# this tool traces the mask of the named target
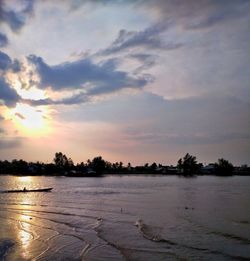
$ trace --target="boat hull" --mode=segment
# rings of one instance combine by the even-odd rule
[[[36,192],[49,192],[54,188],[45,188],[41,189],[32,189],[28,190],[30,189],[16,190],[8,190],[2,192],[4,193],[21,193]]]

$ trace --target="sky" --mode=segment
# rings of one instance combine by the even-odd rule
[[[237,165],[250,163],[250,0],[70,0],[0,0],[0,160],[23,159],[27,161],[52,162],[55,152],[62,151],[76,163],[101,155],[105,160],[136,164],[153,163],[176,164],[178,159],[188,153],[197,157],[198,162],[206,163],[215,162],[222,157]]]

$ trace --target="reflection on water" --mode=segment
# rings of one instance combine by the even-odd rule
[[[16,184],[17,182],[17,187],[20,189],[26,188],[27,189],[31,189],[33,185],[33,177],[31,176],[24,176],[20,177],[17,177]]]
[[[31,183],[32,181],[32,176],[20,176],[22,177],[17,177],[17,182],[27,183]]]
[[[23,249],[24,258],[25,257],[27,257],[26,254],[27,251],[29,246],[30,246],[30,243],[33,238],[33,237],[30,231],[31,229],[31,227],[29,223],[27,223],[30,219],[30,217],[26,215],[20,215],[19,228],[18,233],[18,237],[20,241],[21,245]]]
[[[31,207],[34,203],[30,197],[26,199],[23,195],[25,194],[17,194],[20,204],[22,207],[22,212],[23,213],[16,217],[18,217],[18,230],[17,228],[18,237],[21,248],[22,257],[24,258],[28,258],[30,257],[30,253],[32,253],[32,247],[31,243],[34,239],[34,232],[32,231],[32,227],[30,222],[32,219],[32,217],[26,213],[31,209]],[[29,177],[19,177],[19,181],[20,180],[26,184],[30,184],[33,178]]]

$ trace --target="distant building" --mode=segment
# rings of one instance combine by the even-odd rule
[[[204,166],[202,166],[200,171],[201,171],[202,174],[214,174],[215,172],[215,164],[213,163],[209,163],[208,165]]]
[[[166,173],[169,174],[179,174],[179,172],[180,172],[178,168],[173,166],[168,166],[166,170]]]

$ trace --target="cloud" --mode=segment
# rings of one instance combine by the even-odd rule
[[[8,45],[8,39],[6,35],[0,32],[0,47],[4,47]]]
[[[166,20],[164,21],[153,25],[141,31],[128,31],[124,29],[120,30],[120,31],[115,41],[107,48],[99,52],[99,54],[104,55],[108,55],[123,51],[125,50],[129,50],[133,48],[143,47],[144,48],[156,50],[171,50],[178,49],[184,45],[180,43],[168,42],[163,41],[161,34],[165,32],[169,27],[172,24]]]
[[[241,18],[245,15],[249,14],[250,4],[249,0],[210,0],[204,0],[200,1],[194,0],[156,0],[152,1],[144,0],[123,0],[119,1],[111,0],[77,0],[67,2],[72,10],[77,10],[82,6],[89,3],[93,4],[114,5],[127,5],[133,4],[135,9],[140,8],[148,11],[149,15],[154,16],[158,15],[159,22],[160,21],[167,19],[171,20],[172,25],[180,25],[184,28],[190,30],[208,28],[227,21]]]
[[[33,13],[34,9],[35,0],[24,0],[25,4],[25,6],[23,10],[22,11],[23,14],[27,14],[29,15]]]
[[[24,120],[25,119],[25,115],[24,117],[21,113],[16,112],[15,115],[16,116],[21,119]]]
[[[103,101],[93,106],[85,106],[84,111],[78,112],[63,112],[62,117],[67,121],[102,121],[114,124],[124,128],[129,136],[135,140],[142,139],[157,143],[168,144],[197,144],[222,143],[231,140],[246,139],[250,138],[249,132],[250,124],[249,120],[250,114],[250,104],[239,99],[226,96],[220,97],[213,96],[190,98],[175,100],[166,100],[159,96],[145,92],[140,92],[135,95],[126,95],[115,97],[110,101]]]
[[[16,32],[20,30],[23,27],[24,23],[24,22],[18,14],[13,11],[6,11],[2,9],[0,9],[0,21],[5,23],[8,24],[12,31]]]
[[[143,88],[148,82],[147,77],[141,76],[136,77],[130,76],[128,72],[116,70],[116,60],[112,59],[101,63],[96,64],[89,59],[81,59],[74,62],[68,62],[53,66],[50,66],[44,62],[42,58],[31,54],[28,58],[29,62],[35,65],[38,74],[40,78],[40,88],[44,89],[49,87],[55,91],[66,90],[72,90],[81,89],[85,93],[75,96],[63,101],[70,103],[74,100],[79,101],[85,100],[87,96],[91,96],[105,94],[118,91],[124,88]],[[52,101],[47,100],[48,103]]]
[[[12,62],[9,56],[6,54],[0,51],[0,70],[6,71],[5,70],[9,69],[12,63]]]
[[[61,99],[55,100],[49,98],[36,100],[24,99],[21,101],[32,106],[37,106],[56,105],[71,105],[84,103],[89,101],[90,100],[88,96],[84,93],[78,93],[80,94],[72,95],[72,96]]]
[[[152,144],[164,144],[187,145],[204,145],[223,143],[230,141],[242,139],[245,140],[250,140],[250,133],[241,132],[235,133],[236,132],[220,133],[215,134],[210,132],[201,134],[177,134],[173,133],[167,134],[168,133],[140,132],[142,131],[136,132],[127,132],[131,139],[145,143]]]
[[[144,0],[140,3],[146,7],[151,13],[154,9],[161,19],[167,18],[172,20],[174,24],[180,25],[187,29],[203,29],[211,27],[225,22],[229,20],[237,19],[249,13],[250,7],[250,2],[247,0],[241,0],[237,1],[233,0],[222,0],[218,1],[214,0],[205,0],[201,1],[191,0],[184,1],[180,0],[160,0],[150,1]]]
[[[16,104],[21,98],[15,90],[16,89],[11,88],[11,86],[6,82],[4,78],[0,78],[0,105],[1,103],[9,107],[12,107],[16,105]]]
[[[9,138],[5,137],[4,139],[0,139],[0,150],[8,149],[13,148],[19,147],[21,144],[21,139],[19,138]]]
[[[152,68],[156,63],[156,59],[159,57],[155,55],[140,53],[136,53],[138,54],[133,54],[128,57],[138,60],[142,65],[138,67],[135,71],[135,73],[140,73],[145,70]]]
[[[217,3],[213,2],[210,7],[211,11],[207,13],[207,15],[201,18],[197,18],[197,20],[194,20],[187,25],[188,30],[189,29],[199,29],[211,27],[217,24],[219,24],[225,22],[229,20],[233,20],[242,17],[246,12],[245,6],[249,10],[250,5],[248,0],[248,4],[249,5],[245,5],[247,2],[243,0],[244,1],[236,1],[239,2],[233,1],[222,1]]]
[[[250,125],[248,120],[249,116],[249,104],[237,99],[229,97],[203,97],[178,100],[164,100],[160,97],[150,94],[144,95],[144,98],[140,93],[140,97],[131,97],[127,102],[130,106],[124,106],[123,102],[119,101],[114,105],[110,106],[106,104],[99,114],[101,113],[100,119],[108,120],[118,123],[120,127],[125,125],[125,136],[130,140],[139,145],[158,146],[185,148],[187,146],[219,145],[223,148],[230,143],[244,141],[249,145],[250,139],[249,129]],[[88,119],[95,120],[99,113],[96,110],[92,112],[90,111],[85,112]],[[115,106],[115,113],[112,113],[116,115],[108,116]],[[140,108],[144,108],[143,112]]]
[[[1,51],[0,52],[0,70],[4,71],[11,70],[15,73],[19,72],[21,69],[21,65],[20,63],[16,58],[13,62],[11,59],[7,54]]]
[[[137,2],[138,0],[118,0],[120,1],[114,0],[72,0],[74,1],[69,1],[69,4],[74,8],[78,8],[82,5],[87,3],[98,4],[102,4],[106,5],[111,4],[125,4]],[[142,0],[139,0],[140,1]]]
[[[0,3],[0,22],[7,24],[11,29],[14,32],[18,32],[24,26],[26,18],[26,16],[31,14],[33,10],[34,0],[26,0],[22,1],[24,4],[24,8],[20,11],[15,11],[10,9],[10,6],[8,6],[8,1],[3,1],[1,0]]]
[[[15,60],[12,62],[11,68],[14,73],[16,73],[20,71],[21,71],[21,64],[17,59],[13,59]]]
[[[0,127],[0,135],[5,133],[4,129]],[[4,122],[4,116],[3,118],[0,114],[0,124],[3,120]]]
[[[250,124],[249,120],[250,116],[250,105],[239,99],[226,96],[216,97],[212,96],[208,97],[204,97],[188,98],[176,100],[166,100],[159,96],[143,91],[135,94],[126,93],[126,94],[112,97],[108,100],[103,99],[94,104],[85,104],[80,107],[76,106],[69,111],[66,107],[58,111],[57,117],[65,122],[67,126],[76,123],[85,123],[89,122],[97,125],[96,129],[101,128],[97,123],[107,124],[116,128],[116,135],[112,135],[113,140],[118,141],[117,146],[125,159],[127,150],[133,151],[135,158],[140,155],[145,162],[147,153],[151,153],[151,159],[162,161],[169,160],[168,157],[173,157],[174,160],[178,159],[179,155],[186,151],[202,157],[206,161],[223,156],[228,158],[232,152],[240,158],[243,163],[249,154],[250,134],[249,135]],[[105,137],[98,145],[108,144],[109,140]],[[119,144],[126,144],[126,149]],[[107,151],[103,149],[103,154]]]

